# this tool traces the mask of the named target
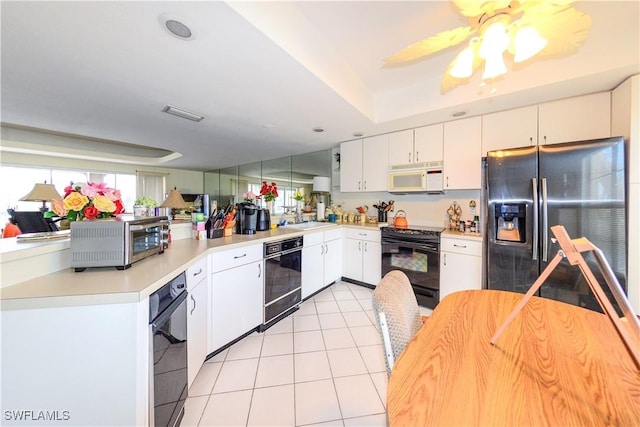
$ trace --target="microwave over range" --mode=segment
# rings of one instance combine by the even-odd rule
[[[430,162],[391,166],[388,175],[388,191],[392,193],[418,193],[443,194],[443,162],[439,161],[437,162]]]
[[[70,235],[71,265],[77,272],[82,271],[89,267],[115,267],[120,270],[129,268],[131,264],[152,255],[163,253],[168,244],[169,222],[166,216],[148,217],[136,217],[127,215],[108,219],[72,222]]]

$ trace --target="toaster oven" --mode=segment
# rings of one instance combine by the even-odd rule
[[[82,271],[89,267],[115,267],[120,270],[127,269],[135,262],[152,255],[163,253],[168,244],[169,222],[166,216],[150,217],[119,216],[115,218],[96,220],[71,222],[70,229],[71,266],[77,272]]]

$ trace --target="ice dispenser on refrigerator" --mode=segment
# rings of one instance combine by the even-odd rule
[[[514,242],[525,243],[526,231],[526,204],[504,203],[496,203],[495,206],[496,236],[494,237],[499,241]]]

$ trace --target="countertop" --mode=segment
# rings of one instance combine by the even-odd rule
[[[477,240],[482,241],[483,237],[481,233],[461,232],[456,230],[452,230],[446,229],[441,233],[441,237],[460,239],[469,240]]]
[[[282,227],[249,235],[232,234],[232,236],[206,240],[186,239],[173,241],[163,254],[155,255],[135,263],[128,270],[117,270],[113,268],[88,268],[82,272],[75,272],[70,268],[28,280],[0,289],[0,309],[6,310],[103,304],[132,303],[139,302],[206,255],[231,248],[263,243],[269,241],[311,233],[342,225],[352,227],[378,228],[385,224],[363,224],[356,223],[334,224],[328,222],[313,228],[302,230],[291,227]],[[40,247],[51,251],[56,244],[59,249],[69,248],[69,239],[63,241],[42,243]],[[43,250],[35,243],[18,243],[18,250]],[[16,255],[8,249],[10,242],[5,242],[3,257]]]

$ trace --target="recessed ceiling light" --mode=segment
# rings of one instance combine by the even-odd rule
[[[161,110],[164,112],[183,118],[197,122],[201,121],[205,117],[201,115],[181,108],[168,105]]]
[[[364,133],[362,132],[354,132],[352,135],[355,137],[360,137],[364,136]]]
[[[324,131],[324,129],[319,127],[315,127],[314,129],[313,127],[313,131],[317,133],[325,132]]]
[[[191,40],[195,38],[195,34],[191,27],[192,27],[187,21],[172,14],[164,13],[159,16],[160,22],[164,29],[168,31],[172,35],[182,40]]]
[[[467,114],[466,113],[465,111],[457,111],[459,112],[455,112],[451,115],[454,117],[461,117]]]

